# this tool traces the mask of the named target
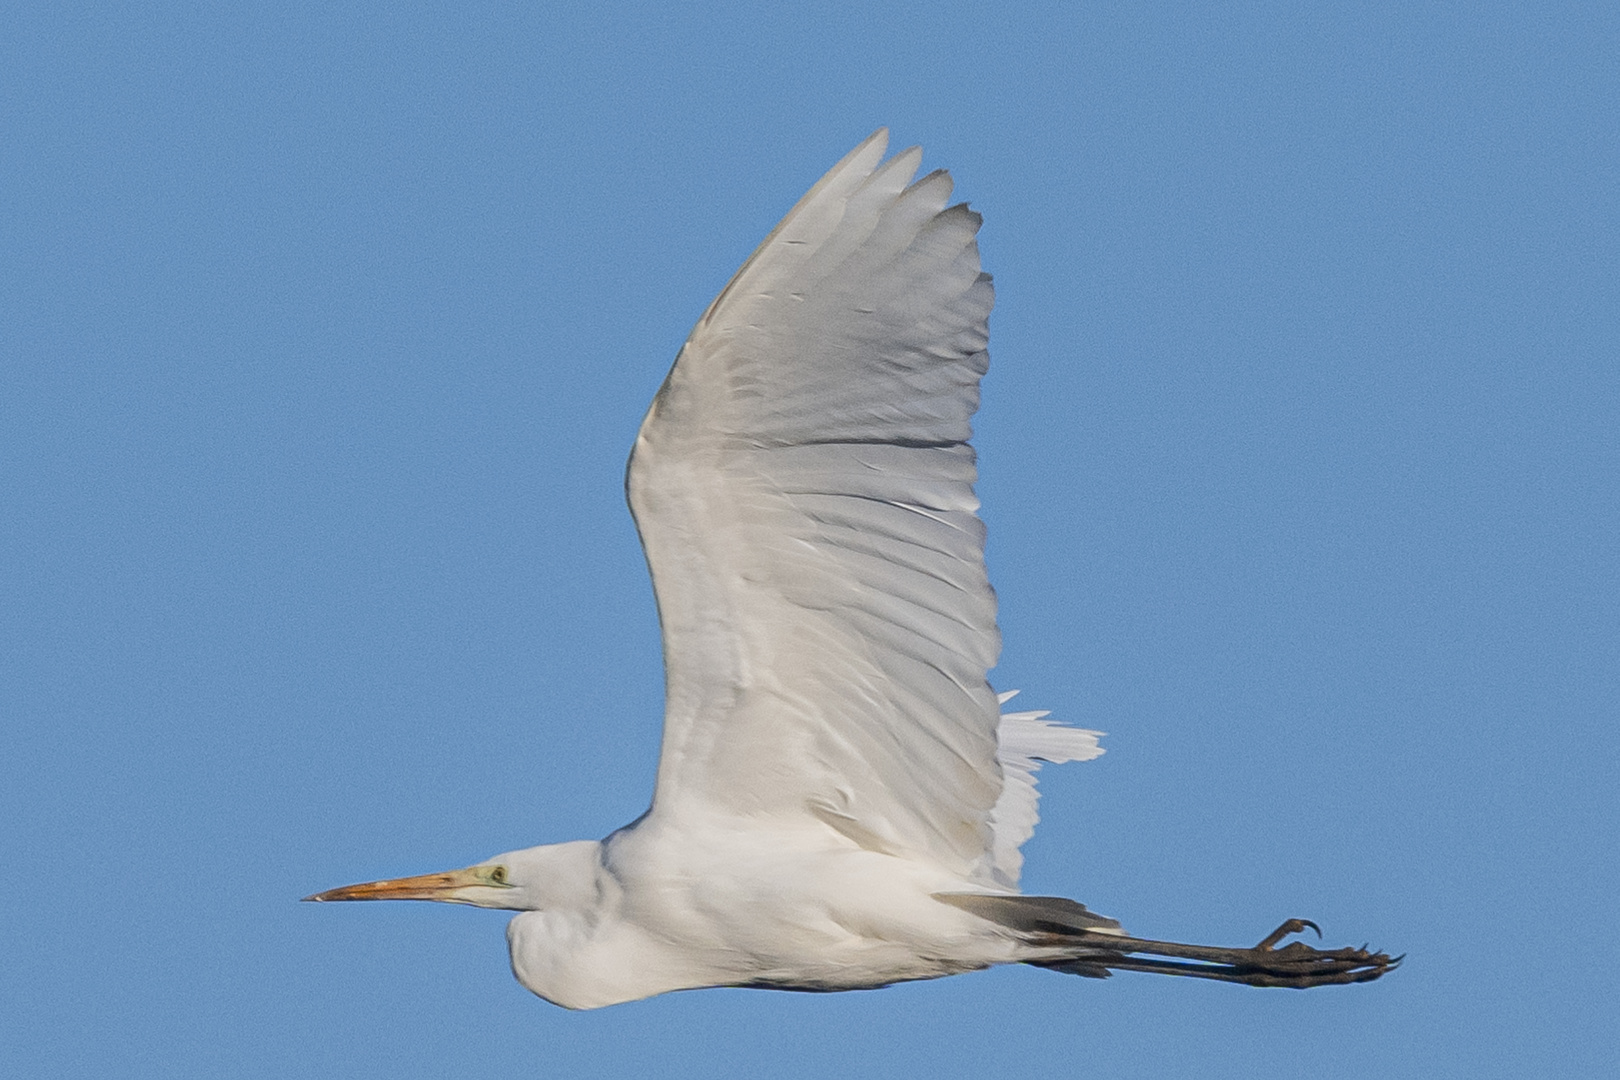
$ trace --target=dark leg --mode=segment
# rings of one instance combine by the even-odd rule
[[[1355,949],[1318,950],[1297,941],[1280,949],[1272,948],[1285,937],[1308,928],[1321,932],[1308,920],[1290,919],[1252,948],[1209,947],[1088,932],[1075,936],[1052,936],[1050,944],[1076,946],[1069,957],[1040,966],[1082,974],[1098,974],[1100,969],[1140,971],[1213,979],[1250,985],[1299,988],[1372,981],[1399,965],[1401,958]]]

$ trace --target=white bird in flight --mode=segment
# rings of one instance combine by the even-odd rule
[[[1189,975],[1257,985],[1302,987],[1373,980],[1399,962],[1379,952],[1275,944],[1313,924],[1291,919],[1254,948],[1203,947],[1128,937],[1117,922],[1068,899],[1019,895],[1020,849],[1035,825],[1039,765],[1098,757],[1098,733],[1052,724],[1039,712],[1005,712],[986,678],[999,653],[995,598],[985,571],[970,420],[978,405],[994,293],[976,247],[980,215],[949,200],[953,184],[944,170],[916,179],[919,147],[883,161],[888,132],[879,129],[830,170],[787,214],[701,316],[646,415],[629,461],[626,489],[656,590],[666,673],[666,716],[655,790],[649,811],[607,837],[504,853],[462,870],[334,888],[308,900],[429,899],[518,911],[507,931],[514,975],[531,992],[566,1008],[590,1009],[682,989],[723,986],[825,991],[864,989],[1019,962],[1092,977],[1117,969]]]

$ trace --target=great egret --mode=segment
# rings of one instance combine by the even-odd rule
[[[507,931],[515,977],[536,995],[567,1008],[595,1008],[681,989],[728,986],[824,991],[869,988],[1017,962],[1098,977],[1114,969],[1161,972],[1267,986],[1303,987],[1374,980],[1399,961],[1361,949],[1321,950],[1276,942],[1315,924],[1291,919],[1253,948],[1214,948],[1138,939],[1071,899],[1019,895],[1020,848],[1035,826],[1039,765],[1099,756],[1098,733],[1050,724],[1040,712],[1004,712],[985,677],[1000,651],[993,593],[986,577],[969,421],[978,403],[994,295],[975,243],[981,216],[949,201],[951,178],[938,170],[913,183],[920,148],[883,160],[888,132],[879,129],[816,183],[750,257],[697,323],[643,421],[629,463],[626,488],[652,574],[663,636],[667,711],[655,792],[648,812],[603,840],[545,845],[499,855],[462,870],[334,888],[308,900],[418,899],[518,910]]]

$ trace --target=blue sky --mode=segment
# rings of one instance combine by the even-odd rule
[[[703,5],[606,4],[31,4],[0,28],[0,603],[0,1066],[17,1076],[1391,1076],[1610,1075],[1620,1057],[1615,998],[1620,669],[1620,15],[1607,3]],[[879,124],[945,168],[985,220],[981,245],[999,293],[977,442],[1006,650],[993,681],[1064,719],[1110,732],[1103,759],[1046,771],[1043,827],[1027,848],[1026,890],[1074,896],[1149,936],[1243,944],[1294,914],[1319,920],[1331,942],[1409,951],[1407,966],[1379,984],[1298,994],[1124,974],[1104,984],[1020,968],[844,996],[709,990],[576,1015],[531,998],[507,973],[501,914],[435,905],[299,905],[298,896],[347,882],[453,867],[525,844],[603,835],[642,811],[651,790],[662,704],[656,617],[620,480],[635,426],[689,327],[741,261],[810,182]]]

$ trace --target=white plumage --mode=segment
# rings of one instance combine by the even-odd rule
[[[990,853],[991,874],[996,884],[1015,891],[1018,887],[1022,863],[1021,845],[1032,836],[1038,820],[1037,772],[1043,762],[1056,764],[1090,760],[1104,753],[1097,740],[1103,733],[1064,726],[1044,719],[1048,711],[1002,713],[998,725],[998,758],[1003,774],[1003,788],[989,818],[993,837]],[[1000,695],[999,701],[1004,704],[1018,692],[1010,691]]]
[[[970,425],[984,371],[993,288],[978,259],[979,215],[948,203],[952,182],[941,170],[912,183],[921,155],[914,147],[883,163],[887,132],[877,131],[807,192],[735,276],[696,325],[642,423],[627,471],[627,490],[654,582],[665,651],[666,719],[654,799],[646,815],[607,838],[514,851],[460,871],[335,889],[310,899],[432,899],[519,910],[508,931],[515,975],[534,993],[566,1007],[592,1008],[678,989],[723,985],[829,990],[870,987],[1025,960],[1093,976],[1122,963],[1118,924],[1068,900],[1017,896],[1021,847],[1037,823],[1035,774],[1041,764],[1097,757],[1097,733],[1050,724],[1041,712],[1003,713],[986,677],[999,652],[994,595],[985,572]]]
[[[951,180],[939,171],[908,187],[921,155],[909,149],[879,167],[886,139],[881,131],[856,149],[805,196],[742,268],[694,329],[642,426],[627,473],[629,496],[651,567],[663,631],[667,691],[664,741],[651,817],[677,821],[690,804],[758,815],[816,816],[889,853],[928,860],[970,880],[992,885],[990,816],[1004,785],[996,753],[998,702],[985,677],[999,651],[994,595],[985,573],[969,419],[977,406],[994,293],[977,257],[978,216],[962,206],[946,209]]]

